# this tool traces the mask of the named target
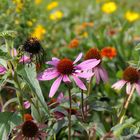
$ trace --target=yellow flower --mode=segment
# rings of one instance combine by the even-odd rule
[[[46,6],[47,11],[48,10],[51,10],[58,6],[58,2],[57,1],[53,1],[55,2],[52,2]]]
[[[33,22],[31,21],[27,21],[27,25],[31,27],[33,24]]]
[[[87,32],[83,32],[83,35],[82,33],[81,37],[86,38],[88,38],[88,33]]]
[[[130,11],[127,11],[125,14],[126,21],[127,19],[129,22],[133,22],[139,19],[140,16],[139,13]]]
[[[56,11],[50,14],[49,18],[52,20],[57,20],[62,18],[63,17],[63,13],[62,12],[58,10],[59,11]]]
[[[117,10],[117,6],[115,2],[107,2],[103,4],[101,8],[104,13],[110,14],[116,11]]]
[[[41,0],[35,0],[35,4],[38,5],[43,1]]]
[[[37,25],[35,29],[34,30],[34,31],[31,36],[34,37],[35,37],[39,40],[42,40],[44,35],[46,32],[45,28],[41,25]]]
[[[22,8],[23,10],[23,4],[22,0],[13,0],[13,2],[16,6],[16,12],[19,12],[17,13],[21,12]]]

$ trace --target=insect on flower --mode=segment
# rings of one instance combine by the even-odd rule
[[[30,37],[30,39],[29,37],[21,47],[19,51],[19,55],[23,58],[24,58],[25,54],[29,55],[30,59],[30,63],[33,62],[41,64],[44,62],[45,56],[45,52],[40,43],[38,39],[33,37]],[[24,64],[24,61],[23,62]]]

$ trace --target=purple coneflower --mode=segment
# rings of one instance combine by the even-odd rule
[[[115,90],[120,90],[126,83],[126,93],[129,94],[130,94],[130,92],[132,88],[133,84],[135,87],[135,88],[139,95],[140,95],[140,84],[139,77],[139,73],[135,68],[131,67],[127,67],[124,71],[123,73],[123,77],[122,80],[120,80],[114,84],[113,83],[112,88],[117,89]]]
[[[62,81],[65,83],[71,82],[70,77],[73,79],[78,87],[83,90],[86,90],[86,86],[84,84],[80,79],[81,78],[85,78],[85,79],[89,78],[94,74],[85,71],[93,68],[100,63],[100,60],[93,59],[89,60],[87,60],[77,65],[75,65],[81,58],[82,57],[82,53],[81,52],[73,63],[72,60],[71,60],[67,58],[61,59],[61,60],[57,58],[52,58],[52,61],[48,61],[47,64],[52,65],[52,68],[49,68],[47,69],[42,73],[38,75],[38,80],[51,80],[55,78],[57,78],[54,82],[50,90],[49,97],[53,97],[60,85]]]
[[[47,140],[46,139],[47,134],[41,129],[45,128],[45,125],[35,123],[35,122],[31,120],[28,120],[26,121],[22,124],[21,125],[16,127],[17,128],[16,130],[17,132],[15,137],[14,140],[25,140],[23,139],[30,140],[32,139],[37,140],[41,140],[39,139],[43,140]]]
[[[4,75],[6,73],[7,69],[3,66],[1,64],[0,69],[0,75]]]
[[[101,79],[105,82],[109,81],[108,80],[108,75],[105,69],[101,66],[102,58],[100,51],[96,48],[92,48],[88,50],[85,56],[85,60],[95,59],[100,60],[100,62],[97,66],[92,68],[92,70],[94,73],[94,75],[96,79],[96,82],[98,85]]]

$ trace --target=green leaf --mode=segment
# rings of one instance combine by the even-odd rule
[[[37,77],[35,66],[33,63],[32,65],[28,66],[29,65],[25,65],[24,68],[21,69],[19,73],[23,78],[23,79],[27,84],[36,96],[40,102],[42,106],[43,106],[46,111],[48,111],[47,106],[45,102],[45,100],[43,96],[42,91],[40,87],[39,83],[36,77]]]
[[[0,140],[4,140],[8,139],[8,136],[12,129],[16,126],[22,123],[21,118],[18,114],[11,112],[1,112],[0,115]]]
[[[129,127],[132,126],[135,121],[135,119],[131,118],[127,119],[123,124],[119,124],[115,126],[110,130],[113,131],[113,134],[118,137],[119,136],[120,136],[124,129]]]
[[[140,49],[140,43],[138,43],[135,48],[136,51],[139,51]]]
[[[105,102],[99,101],[95,101],[91,106],[93,110],[100,111],[111,111],[111,107]]]

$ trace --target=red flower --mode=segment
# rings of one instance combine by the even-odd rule
[[[102,57],[106,57],[110,59],[114,58],[115,56],[116,58],[117,53],[115,48],[111,47],[106,47],[102,49],[101,52]]]

